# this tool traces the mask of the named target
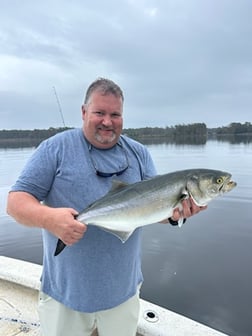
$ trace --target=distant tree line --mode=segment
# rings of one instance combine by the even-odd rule
[[[252,134],[252,124],[249,122],[245,122],[244,124],[236,122],[234,122],[224,127],[220,127],[216,129],[216,134],[219,135],[223,135],[228,134],[235,135]]]
[[[252,142],[252,123],[248,122],[243,123],[245,124],[234,122],[227,126],[221,127],[214,129],[209,129],[208,132],[208,139],[214,138],[218,140],[219,141],[227,141],[230,143],[248,143]]]
[[[182,143],[189,144],[193,143],[204,144],[209,137],[217,137],[225,135],[231,136],[242,135],[252,135],[252,125],[249,121],[243,124],[234,122],[226,126],[208,129],[205,123],[184,124],[168,127],[155,127],[133,128],[128,128],[123,130],[123,133],[128,136],[145,143],[156,142],[160,141]],[[42,141],[58,133],[72,128],[66,127],[60,128],[39,129],[29,130],[0,130],[0,147],[30,147],[37,146]]]
[[[196,124],[182,125],[174,125],[176,126],[162,128],[158,127],[148,127],[133,129],[134,128],[125,129],[124,134],[128,135],[128,136],[140,141],[143,139],[145,143],[150,139],[154,140],[156,138],[161,139],[172,142],[183,143],[189,142],[189,143],[197,141],[198,142],[205,143],[207,139],[207,126],[203,123],[194,123]]]
[[[0,146],[1,148],[10,147],[31,147],[38,146],[40,142],[56,134],[70,128],[53,128],[45,129],[23,130],[0,130]]]

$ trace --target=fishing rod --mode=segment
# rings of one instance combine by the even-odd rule
[[[57,103],[61,117],[62,121],[64,127],[66,127],[63,114],[61,106],[56,90],[56,89],[54,86],[52,87],[56,98]]]

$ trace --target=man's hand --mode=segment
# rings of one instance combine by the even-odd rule
[[[173,221],[177,221],[181,218],[188,218],[198,213],[203,210],[207,209],[207,206],[197,206],[194,202],[192,198],[187,198],[189,199],[184,199],[182,202],[182,209],[177,208],[175,209],[171,218]]]
[[[51,232],[57,237],[63,241],[68,246],[73,244],[79,241],[83,236],[87,229],[86,225],[76,220],[75,217],[78,213],[74,209],[70,208],[50,208],[50,210],[46,212],[46,215],[44,221],[44,228]]]

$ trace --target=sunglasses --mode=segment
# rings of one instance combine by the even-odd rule
[[[93,147],[90,143],[89,150],[90,158],[95,171],[97,176],[103,177],[105,178],[115,176],[119,176],[121,175],[128,169],[129,165],[128,156],[126,151],[120,143],[115,144],[118,145],[120,147],[124,154],[125,158],[125,167],[122,169],[118,171],[110,172],[104,172],[98,169],[96,164],[92,156],[92,151]]]

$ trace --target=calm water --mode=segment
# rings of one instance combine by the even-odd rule
[[[152,225],[144,228],[143,245],[143,269],[145,280],[142,290],[142,297],[222,331],[232,336],[252,336],[252,261],[252,226],[250,209],[252,205],[252,144],[230,144],[226,142],[209,141],[206,145],[200,146],[174,145],[168,144],[148,145],[160,174],[174,170],[201,167],[226,170],[232,173],[234,179],[239,184],[232,192],[211,202],[207,210],[188,220],[182,228],[178,228],[167,225]],[[39,229],[29,229],[17,224],[5,214],[6,196],[10,186],[15,181],[21,168],[32,153],[33,148],[0,150],[0,254],[39,263],[42,261],[41,235]]]

